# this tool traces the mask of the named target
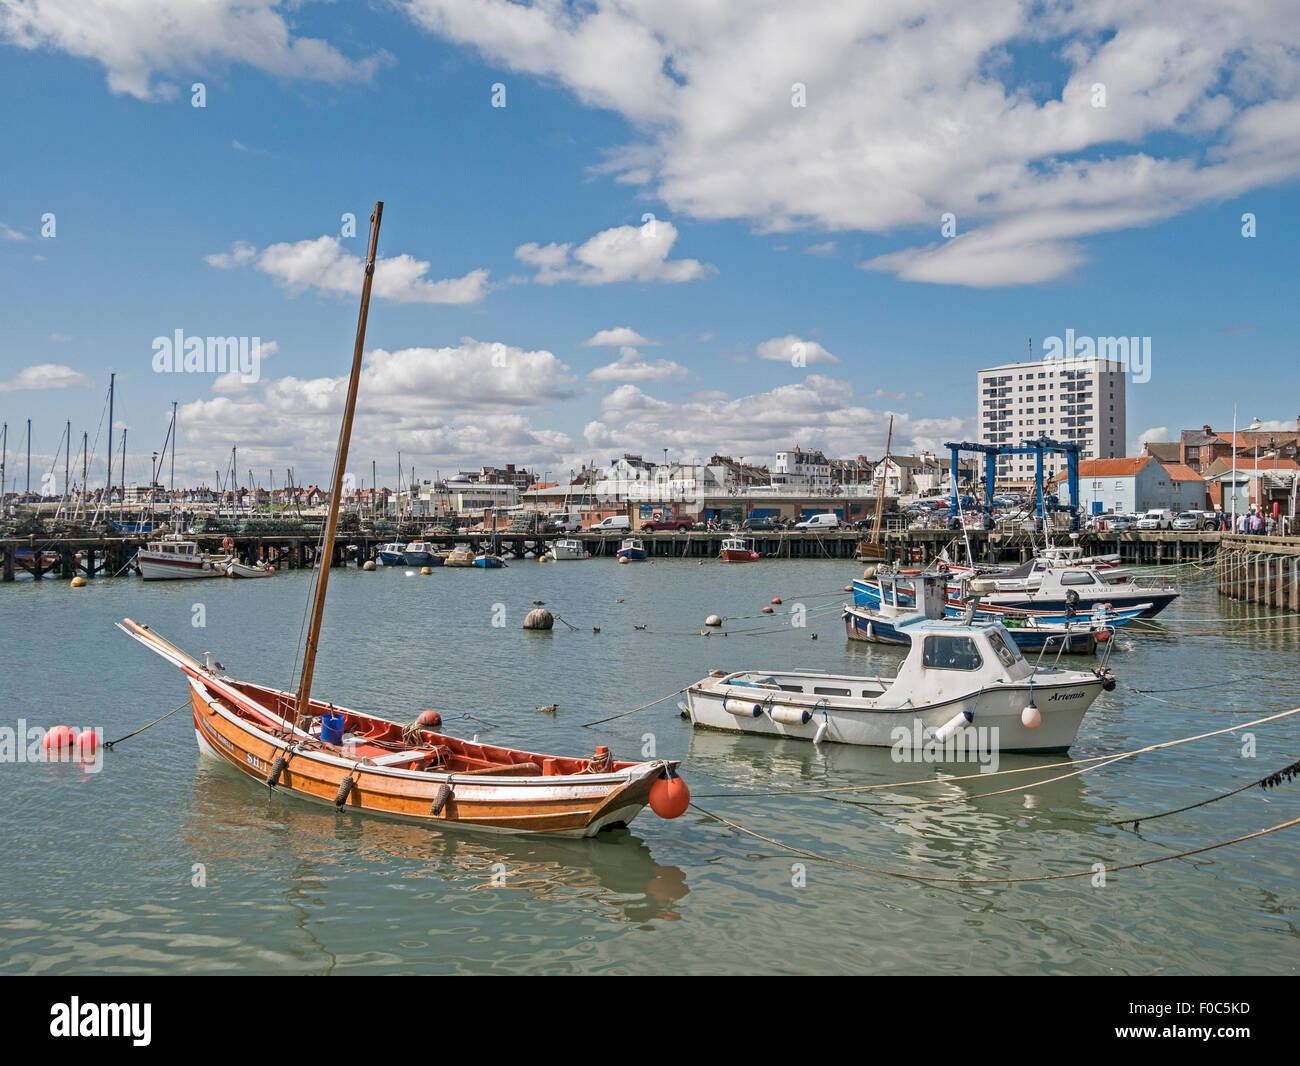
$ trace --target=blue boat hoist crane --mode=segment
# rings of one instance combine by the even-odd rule
[[[1019,446],[1007,445],[994,445],[966,442],[946,444],[951,453],[953,513],[958,512],[959,457],[962,452],[982,453],[985,457],[985,509],[988,514],[993,514],[993,498],[996,480],[996,457],[1008,455],[1036,455],[1036,517],[1045,521],[1047,509],[1044,490],[1044,453],[1059,452],[1066,454],[1070,504],[1056,509],[1068,509],[1072,516],[1072,527],[1078,520],[1079,482],[1079,446],[1072,442],[1060,442],[1043,436],[1033,440],[1023,441]]]

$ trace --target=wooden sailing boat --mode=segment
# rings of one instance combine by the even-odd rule
[[[615,762],[606,747],[587,758],[550,756],[457,739],[439,733],[437,713],[426,711],[410,724],[340,708],[310,695],[338,519],[338,512],[359,383],[368,310],[383,204],[378,202],[373,215],[349,389],[335,462],[332,486],[300,683],[296,694],[226,677],[210,654],[203,665],[146,626],[125,618],[118,627],[180,669],[188,679],[193,720],[200,751],[230,764],[278,792],[376,814],[485,831],[546,833],[588,837],[606,828],[627,824],[648,802],[659,815],[674,818],[686,809],[690,794],[669,761]]]
[[[880,477],[876,495],[876,504],[870,538],[859,542],[855,556],[860,561],[875,563],[885,562],[886,556],[885,550],[880,544],[880,537],[885,496],[885,488],[892,443],[892,430],[893,418],[891,414],[889,425],[885,455],[880,465]]]

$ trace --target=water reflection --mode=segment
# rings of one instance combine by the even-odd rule
[[[628,829],[613,830],[587,840],[445,831],[422,825],[334,810],[270,792],[266,787],[223,766],[203,760],[196,769],[183,834],[193,854],[230,870],[258,870],[266,866],[268,847],[285,870],[288,899],[321,881],[358,874],[368,877],[398,877],[408,881],[431,879],[475,891],[507,890],[545,901],[580,894],[598,901],[614,920],[641,923],[654,919],[678,920],[681,916],[675,905],[689,893],[685,871],[655,862],[647,843]]]

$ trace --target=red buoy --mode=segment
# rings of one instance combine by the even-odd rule
[[[762,613],[767,614],[773,614],[775,609],[769,606],[762,607]]]
[[[74,749],[76,734],[71,727],[60,725],[50,729],[45,736],[43,742],[45,750],[48,756],[58,759],[65,759],[70,758]]]
[[[665,820],[676,818],[686,811],[690,803],[690,791],[684,780],[671,769],[667,769],[666,775],[656,780],[651,787],[649,801],[652,811]]]
[[[1098,642],[1104,642],[1109,640],[1110,636],[1109,632],[1105,630],[1101,630],[1097,632],[1095,640]]]
[[[436,727],[441,725],[442,721],[440,713],[438,711],[430,709],[424,711],[418,716],[417,721],[419,725],[427,727]]]
[[[770,601],[774,605],[779,605],[783,602],[780,597],[775,597]]]
[[[98,737],[94,731],[89,728],[77,734],[75,742],[78,757],[82,759],[93,759],[98,749],[99,744]]]

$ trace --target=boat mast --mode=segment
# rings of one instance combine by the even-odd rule
[[[871,541],[872,545],[878,545],[883,514],[884,496],[892,439],[893,416],[891,414],[887,438],[886,452],[881,464],[881,476],[877,494],[876,509],[872,528]]]
[[[108,419],[109,423],[108,430],[107,463],[105,505],[106,509],[105,513],[111,515],[112,475],[112,465],[113,449],[112,444],[113,422],[113,408],[115,384],[115,373],[111,373],[110,378],[109,403]]]
[[[377,201],[371,217],[371,228],[349,386],[336,454],[327,518],[309,629],[304,653],[302,674],[297,697],[296,716],[306,715],[310,704],[310,694],[336,534],[344,471],[347,460],[360,377],[369,303],[373,280],[379,230],[384,202]]]

